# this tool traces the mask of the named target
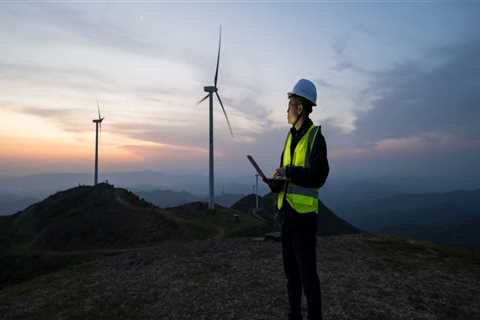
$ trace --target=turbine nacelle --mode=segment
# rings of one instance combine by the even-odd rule
[[[218,88],[215,86],[205,86],[204,89],[205,92],[213,93],[218,91]]]

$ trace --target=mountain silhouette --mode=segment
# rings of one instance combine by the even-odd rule
[[[369,231],[393,234],[413,239],[433,241],[440,244],[455,246],[476,247],[480,246],[480,235],[477,231],[480,227],[480,189],[476,190],[466,191],[461,190],[443,193],[415,194],[402,194],[360,203],[347,209],[341,214],[360,227]]]
[[[136,191],[136,194],[159,207],[164,208],[178,206],[188,203],[192,202],[201,201],[208,201],[208,197],[204,197],[193,194],[184,190],[182,191],[177,191],[162,189],[155,189],[151,190],[140,190]],[[238,194],[223,193],[215,196],[215,202],[225,207],[229,207],[244,195]]]
[[[179,228],[176,224],[157,211],[154,206],[125,189],[115,188],[111,185],[103,183],[93,186],[80,186],[57,193],[13,215],[10,219],[10,224],[14,234],[14,239],[26,246],[37,249],[50,249],[55,250],[129,246],[168,239],[175,235],[175,231]]]
[[[159,207],[171,207],[180,205],[185,203],[197,201],[200,199],[196,196],[186,191],[159,190],[142,190],[136,192],[139,196],[152,203]]]
[[[218,234],[221,230],[221,236],[232,236],[255,233],[255,229],[262,230],[269,227],[262,221],[245,215],[227,208],[222,208],[214,215],[207,215],[205,204],[200,202],[164,209],[158,208],[128,190],[103,183],[93,186],[81,186],[56,193],[41,201],[11,216],[1,217],[0,227],[4,232],[1,241],[3,247],[11,245],[38,250],[71,250],[132,247],[167,241],[202,239],[213,237],[220,237]]]
[[[339,217],[320,201],[319,203],[318,226],[318,235],[322,236],[359,233],[361,231],[346,221]],[[277,194],[269,193],[262,197],[258,197],[260,210],[256,213],[260,216],[266,219],[273,221],[278,219],[278,210],[276,206]],[[255,194],[249,194],[238,201],[230,208],[245,212],[252,212],[255,208],[256,203],[255,200]]]

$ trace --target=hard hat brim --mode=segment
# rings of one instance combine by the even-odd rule
[[[317,104],[309,99],[300,95],[296,93],[291,92],[287,92],[287,94],[289,98],[293,95],[295,95],[303,98],[309,101],[314,105],[311,106],[317,106]]]

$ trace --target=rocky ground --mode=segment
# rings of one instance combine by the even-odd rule
[[[185,243],[165,243],[156,247],[122,251],[115,255],[104,256],[20,283],[3,288],[0,292],[0,319],[250,319],[286,319],[287,307],[286,283],[283,272],[280,243],[249,238],[194,241]],[[321,284],[325,319],[480,319],[480,258],[472,253],[380,235],[357,234],[318,238],[318,267]]]

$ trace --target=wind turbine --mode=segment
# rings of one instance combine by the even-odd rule
[[[218,77],[221,42],[221,27],[220,25],[219,36],[219,40],[217,60],[216,68],[213,86],[205,86],[204,90],[208,94],[198,102],[197,105],[204,101],[205,99],[209,98],[209,200],[208,209],[214,209],[214,201],[215,197],[214,192],[214,165],[213,142],[213,94],[215,94],[222,109],[226,119],[230,132],[233,138],[233,132],[227,115],[221,99],[218,93],[217,81]]]
[[[99,130],[101,133],[101,124],[104,119],[105,118],[101,117],[99,105],[98,101],[97,99],[98,119],[95,119],[91,122],[95,123],[96,127],[96,131],[95,148],[95,160],[94,179],[94,185],[97,185],[98,181],[98,150],[99,134]]]

